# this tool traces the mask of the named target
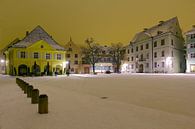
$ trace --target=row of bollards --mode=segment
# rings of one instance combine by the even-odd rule
[[[24,91],[24,94],[27,94],[27,98],[31,98],[31,103],[34,104],[38,104],[38,113],[43,114],[47,114],[48,112],[48,96],[45,94],[39,95],[39,90],[37,89],[33,89],[33,86],[28,84],[28,83],[23,80],[19,78],[16,78],[16,82],[20,88]]]

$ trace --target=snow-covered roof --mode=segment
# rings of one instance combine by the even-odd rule
[[[156,35],[159,33],[174,32],[176,27],[180,26],[179,25],[178,19],[179,18],[176,17],[172,18],[166,21],[160,21],[159,24],[156,25],[150,28],[145,28],[144,31],[142,31],[136,34],[131,42],[134,42],[141,37],[144,38],[157,36]]]
[[[37,26],[37,27],[24,37],[24,39],[20,41],[15,44],[12,45],[12,47],[19,48],[17,47],[21,48],[25,48],[29,46],[38,41],[43,40],[52,46],[54,49],[59,50],[66,50],[61,46],[46,32],[41,26]]]
[[[185,33],[185,35],[188,35],[195,34],[195,26],[193,26],[193,28]]]

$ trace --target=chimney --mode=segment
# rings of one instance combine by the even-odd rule
[[[26,31],[26,36],[30,35],[29,34],[29,31]]]
[[[143,30],[144,32],[148,30],[148,28],[144,28]]]

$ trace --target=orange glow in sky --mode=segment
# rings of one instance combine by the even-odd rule
[[[36,27],[37,25],[41,25],[47,32],[53,36],[56,41],[63,45],[69,41],[70,35],[75,43],[82,44],[87,37],[93,37],[98,43],[103,44],[108,44],[117,42],[121,42],[127,44],[133,37],[136,33],[141,31],[145,28],[150,27],[156,24],[160,21],[169,19],[176,16],[178,17],[181,27],[184,32],[190,29],[193,24],[195,24],[195,0],[0,0],[0,49],[6,46],[10,42],[19,36],[20,39],[24,37],[26,31],[30,31]]]

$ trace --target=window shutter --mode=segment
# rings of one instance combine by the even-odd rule
[[[25,52],[25,58],[28,58],[28,52]]]
[[[39,51],[38,53],[38,59],[42,58],[41,57],[41,53]]]
[[[50,54],[50,59],[52,59],[52,54]]]

